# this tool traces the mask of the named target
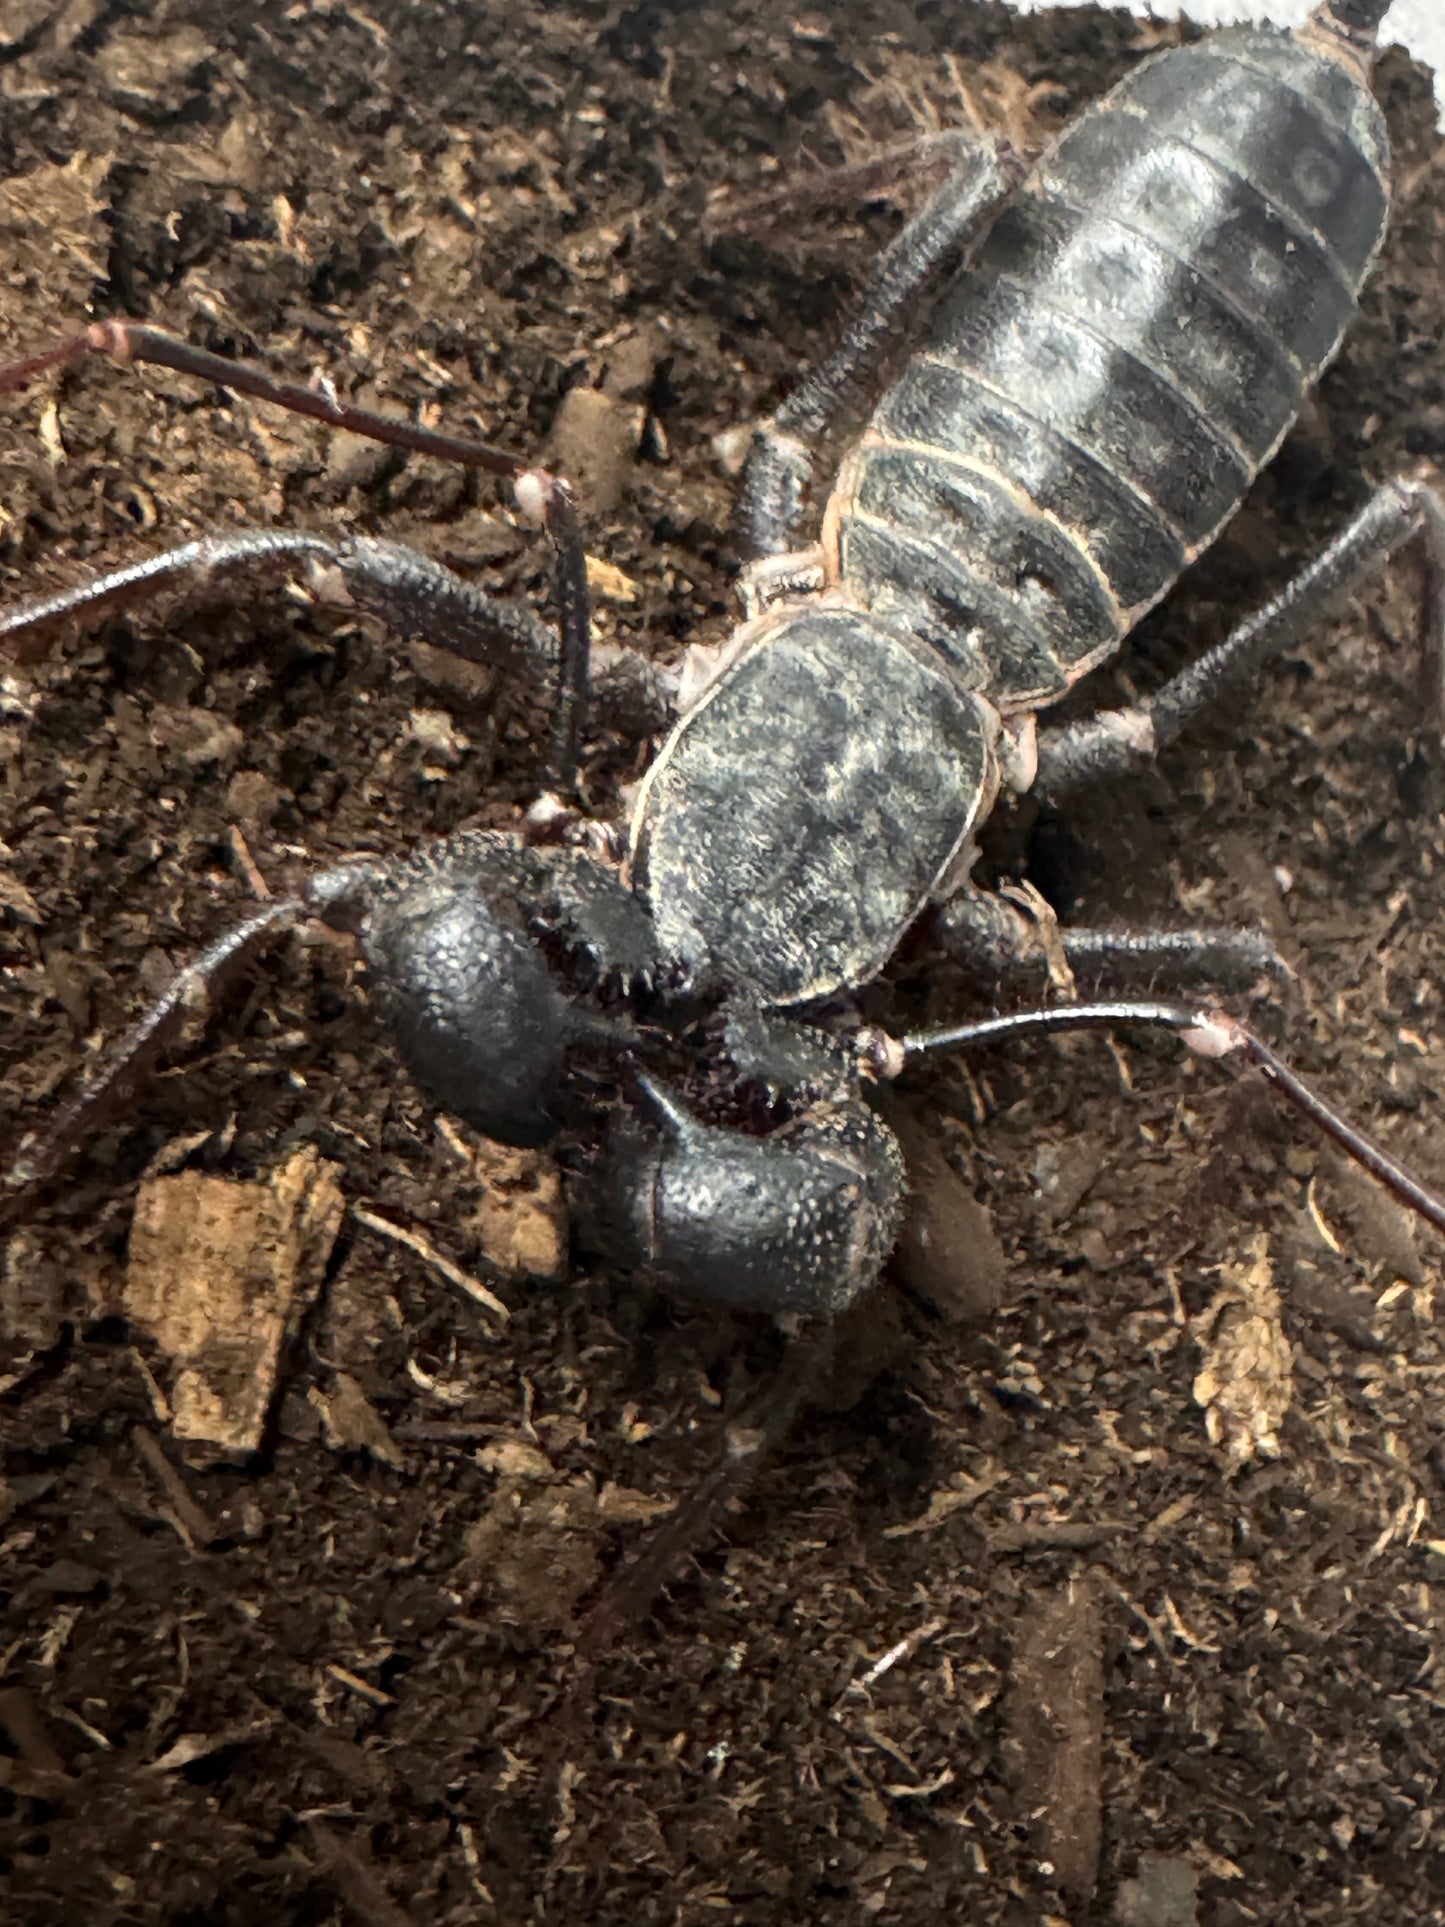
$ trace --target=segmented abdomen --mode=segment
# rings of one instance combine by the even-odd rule
[[[931,342],[882,400],[832,502],[840,576],[880,615],[935,644],[965,681],[1007,707],[1047,702],[1103,657],[1219,530],[1282,437],[1355,312],[1355,296],[1384,235],[1388,154],[1383,119],[1362,75],[1299,36],[1241,30],[1155,56],[1071,126],[1003,211],[973,264],[944,295]]]

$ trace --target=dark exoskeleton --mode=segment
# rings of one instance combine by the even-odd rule
[[[1133,1018],[1246,1054],[1440,1224],[1445,1205],[1318,1105],[1250,1030],[1181,1003],[1070,1005],[895,1044],[839,1015],[926,912],[952,955],[997,979],[1029,963],[1032,924],[1011,899],[972,886],[977,834],[1002,791],[1060,797],[1143,764],[1222,688],[1280,651],[1320,602],[1411,541],[1426,562],[1425,651],[1438,679],[1445,615],[1445,514],[1425,489],[1389,482],[1283,593],[1145,703],[1040,730],[1035,716],[1109,655],[1230,517],[1341,340],[1386,227],[1386,132],[1368,83],[1374,33],[1389,0],[1331,0],[1301,32],[1231,31],[1155,55],[1073,123],[1030,171],[974,146],[878,265],[867,306],[835,354],[755,437],[741,517],[758,558],[744,581],[749,616],[650,764],[625,844],[563,806],[536,811],[516,833],[462,832],[402,861],[359,862],[315,876],[300,899],[269,906],[197,959],[16,1170],[9,1209],[52,1178],[99,1108],[173,1035],[182,1011],[234,961],[307,915],[357,929],[400,1054],[431,1097],[502,1141],[533,1145],[575,1121],[600,1064],[622,1065],[605,1150],[590,1164],[590,1208],[616,1255],[680,1291],[734,1305],[832,1315],[876,1279],[898,1234],[906,1184],[898,1146],[865,1091],[917,1050],[1025,1030]],[[274,534],[214,537],[11,614],[1,637],[197,572],[326,564],[360,606],[453,652],[560,679],[553,778],[569,789],[589,695],[585,572],[569,495],[549,478],[497,457],[550,529],[558,552],[562,634],[397,544]],[[1141,960],[1148,969],[1253,979],[1274,956],[1252,933],[1060,931],[1053,938],[1069,964]],[[926,295],[933,320],[841,467],[813,549],[794,548],[816,438]],[[360,420],[329,397],[284,387],[128,324],[104,324],[0,378],[14,388],[87,346],[188,368],[336,421]]]

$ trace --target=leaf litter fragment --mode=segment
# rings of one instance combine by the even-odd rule
[[[1292,1353],[1282,1325],[1280,1301],[1268,1257],[1266,1240],[1255,1238],[1247,1264],[1222,1268],[1226,1282],[1194,1324],[1194,1336],[1205,1356],[1192,1388],[1195,1402],[1204,1409],[1206,1429],[1211,1443],[1223,1446],[1228,1470],[1236,1471],[1257,1456],[1276,1458],[1280,1452],[1278,1429],[1290,1407],[1292,1392]]]

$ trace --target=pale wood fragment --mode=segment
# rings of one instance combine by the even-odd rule
[[[345,1206],[332,1165],[304,1147],[266,1181],[239,1182],[191,1173],[153,1178],[141,1187],[133,1220],[123,1298],[126,1315],[150,1336],[174,1367],[170,1393],[175,1436],[224,1457],[257,1450],[275,1389],[283,1348],[318,1291]]]

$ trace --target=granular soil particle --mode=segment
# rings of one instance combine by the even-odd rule
[[[503,1921],[1124,1923],[1142,1927],[1445,1920],[1442,1789],[1439,1248],[1274,1107],[1263,1087],[1131,1036],[1022,1046],[918,1079],[906,1104],[921,1169],[961,1173],[980,1202],[970,1274],[877,1292],[839,1336],[833,1376],[651,1607],[616,1612],[610,1644],[580,1639],[628,1549],[717,1465],[727,1414],[791,1363],[767,1332],[664,1305],[603,1268],[498,1289],[508,1323],[447,1281],[479,1272],[498,1207],[548,1180],[495,1170],[439,1125],[371,1028],[349,950],[319,939],[280,946],[11,1236],[2,1282],[8,1361],[0,1390],[0,1888],[7,1922],[234,1927]],[[728,435],[786,392],[909,201],[895,154],[976,108],[1035,140],[1175,31],[1125,16],[860,0],[827,12],[781,4],[323,4],[14,0],[0,26],[0,355],[26,353],[92,313],[126,313],[368,402],[569,459],[581,478],[603,633],[671,660],[732,622]],[[538,703],[275,581],[194,594],[66,634],[4,683],[0,1019],[9,1142],[52,1113],[68,1081],[200,945],[313,864],[515,814],[540,781]],[[1437,1181],[1442,1176],[1440,748],[1422,726],[1403,563],[1136,781],[1035,826],[1019,859],[1070,919],[1262,923],[1299,973],[1277,1025],[1296,1060]],[[453,560],[498,592],[545,598],[546,557],[492,489],[171,375],[78,364],[6,412],[0,560],[12,600],[218,526],[379,531]],[[1151,686],[1287,577],[1365,488],[1445,447],[1445,176],[1426,75],[1391,50],[1378,73],[1398,158],[1395,222],[1361,322],[1275,468],[1194,579],[1090,685],[1091,700]],[[148,1171],[270,1182],[302,1146],[334,1165],[347,1203],[421,1241],[403,1245],[351,1211],[281,1370],[265,1449],[242,1465],[188,1462],[165,1423],[168,1359],[117,1315],[138,1185]],[[878,1012],[952,1016],[978,998],[910,955]],[[587,779],[601,801],[637,775],[644,752],[596,743]]]

